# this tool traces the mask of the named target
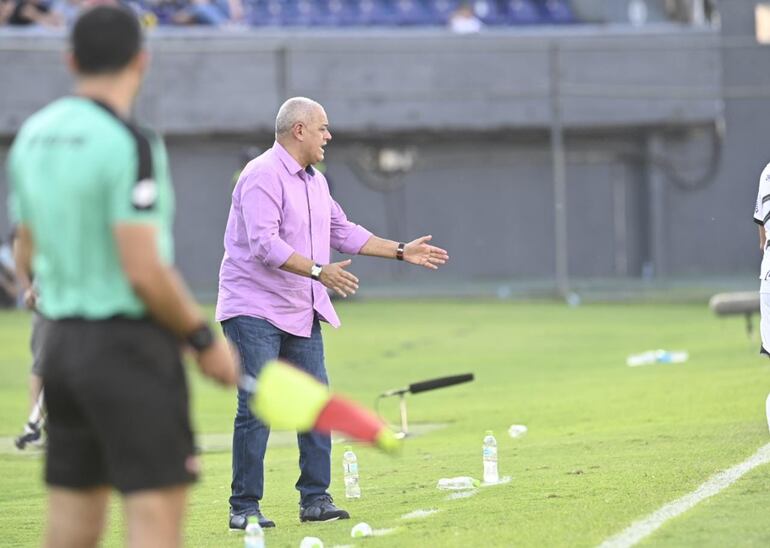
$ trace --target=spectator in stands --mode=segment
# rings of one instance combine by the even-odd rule
[[[715,0],[665,0],[665,6],[666,12],[672,20],[690,24],[703,24],[708,21],[712,21],[716,13]]]
[[[55,10],[53,5],[45,0],[6,0],[0,9],[0,21],[2,21],[2,14],[9,12],[6,20],[7,24],[14,26],[27,26],[36,25],[46,27],[59,27],[63,25],[64,21],[61,15]]]
[[[71,27],[74,23],[77,17],[84,8],[86,3],[85,0],[57,0],[54,5],[54,9],[60,16],[67,27]]]
[[[0,26],[6,25],[14,9],[15,5],[13,1],[7,0],[0,0]]]
[[[223,26],[243,23],[244,11],[241,0],[148,0],[143,6],[153,12],[161,25],[198,25]]]
[[[451,16],[449,20],[449,28],[454,32],[460,34],[478,33],[482,29],[483,25],[482,21],[476,16],[472,7],[469,3],[465,2],[458,7]]]

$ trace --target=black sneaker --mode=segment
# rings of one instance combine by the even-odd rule
[[[249,517],[255,515],[258,517],[259,524],[263,529],[275,527],[275,522],[264,516],[258,508],[256,513],[247,515],[230,513],[229,524],[230,531],[245,530]]]
[[[337,507],[333,503],[331,496],[327,495],[323,495],[305,506],[300,505],[299,517],[301,522],[312,521],[331,521],[339,519],[350,519],[348,512]]]
[[[15,446],[20,450],[24,450],[27,445],[40,445],[41,441],[41,430],[35,423],[29,423],[25,426],[23,434],[14,439]]]

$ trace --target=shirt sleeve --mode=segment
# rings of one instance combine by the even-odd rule
[[[282,200],[282,191],[278,178],[267,173],[255,171],[248,174],[241,184],[240,195],[240,206],[251,253],[253,257],[269,267],[278,268],[283,265],[295,251],[293,247],[283,240],[280,236],[280,227],[283,221]]]
[[[770,218],[770,163],[763,171],[760,177],[753,219],[756,224],[763,226]]]
[[[331,212],[330,225],[331,247],[342,253],[353,254],[358,254],[363,245],[371,238],[372,233],[363,227],[349,221],[342,207],[331,197]]]
[[[154,223],[160,219],[161,214],[157,205],[159,190],[155,172],[153,154],[150,139],[157,139],[153,136],[148,136],[130,127],[130,139],[111,155],[109,173],[106,182],[108,186],[108,202],[109,214],[112,224],[127,222]],[[162,142],[156,144],[162,147]]]

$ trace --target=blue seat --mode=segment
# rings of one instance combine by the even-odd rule
[[[320,25],[334,27],[345,27],[357,24],[356,8],[350,0],[319,0],[319,8],[321,21]]]
[[[352,0],[351,5],[355,11],[355,21],[357,25],[368,26],[395,26],[398,21],[394,7],[391,0]]]
[[[485,25],[499,25],[507,23],[505,13],[500,4],[497,0],[474,0],[472,3],[474,13]]]
[[[422,26],[436,24],[439,22],[433,17],[431,12],[426,4],[420,0],[394,0],[393,5],[396,17],[397,24],[404,26]]]
[[[306,27],[323,25],[326,22],[322,10],[322,6],[315,0],[295,0],[291,1],[284,1],[285,7],[283,21],[283,26],[297,26]]]
[[[447,24],[450,18],[459,6],[461,0],[428,0],[427,4],[427,8],[431,14],[432,19],[438,24]]]
[[[575,18],[567,0],[540,0],[540,5],[539,6],[544,22],[552,24],[569,24],[575,22]]]
[[[244,5],[247,16],[248,23],[253,26],[282,26],[284,19],[285,3],[280,0],[248,0]]]
[[[507,0],[506,5],[506,20],[509,24],[516,25],[531,25],[538,24],[543,22],[542,12],[535,4],[532,0]]]

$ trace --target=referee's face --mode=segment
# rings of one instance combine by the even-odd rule
[[[328,142],[333,138],[329,130],[329,124],[327,116],[323,108],[317,108],[313,113],[306,127],[307,131],[307,137],[304,142],[305,148],[305,154],[308,164],[316,164],[324,159],[324,148]]]

